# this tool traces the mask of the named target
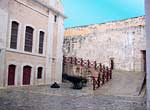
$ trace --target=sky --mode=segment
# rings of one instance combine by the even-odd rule
[[[144,0],[61,0],[64,6],[65,15],[68,17],[65,21],[65,28],[75,27],[78,26],[82,26],[92,24],[98,24],[113,21],[125,19],[140,16],[145,15],[144,12]]]

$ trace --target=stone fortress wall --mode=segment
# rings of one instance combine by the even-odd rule
[[[113,63],[114,69],[118,70],[133,71],[144,71],[144,64],[145,66],[144,60],[146,47],[145,32],[144,27],[145,29],[145,19],[146,18],[143,16],[138,17],[124,20],[111,22],[100,24],[95,24],[86,26],[76,27],[66,29],[63,49],[65,57],[66,56],[73,56],[81,58],[88,59],[92,61],[96,61],[106,65],[110,67],[112,62]]]

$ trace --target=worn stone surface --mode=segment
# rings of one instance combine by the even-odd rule
[[[133,97],[113,96],[105,96],[97,95],[93,93],[87,91],[90,90],[91,92],[91,89],[87,87],[82,90],[76,90],[70,89],[70,85],[66,84],[68,85],[61,85],[61,89],[53,89],[48,86],[36,86],[32,87],[16,88],[4,89],[0,90],[0,110],[146,110],[145,107],[145,98],[139,97]]]
[[[64,55],[69,56],[73,56],[80,57],[84,59],[88,59],[99,62],[108,66],[110,66],[110,60],[112,59],[114,62],[114,69],[130,71],[144,71],[144,64],[142,50],[146,50],[145,33],[145,29],[144,31],[145,24],[144,19],[146,19],[142,16],[143,17],[139,17],[120,21],[106,23],[102,24],[98,24],[86,26],[77,27],[66,29],[65,34],[64,46],[63,51],[64,49]]]
[[[113,75],[113,79],[108,83],[98,89],[97,88],[94,92],[92,89],[92,84],[89,82],[87,86],[80,90],[76,90],[72,89],[72,84],[70,83],[66,83],[60,84],[60,88],[58,89],[54,89],[49,86],[51,85],[40,86],[36,86],[24,87],[14,88],[0,89],[0,110],[53,110],[146,110],[146,103],[145,94],[139,94],[141,95],[135,94],[138,92],[137,89],[141,80],[140,78],[141,78],[142,73],[133,73],[116,71]],[[142,92],[145,93],[145,91]]]

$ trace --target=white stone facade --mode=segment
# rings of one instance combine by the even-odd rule
[[[63,22],[65,17],[63,13],[63,7],[59,0],[0,0],[0,87],[7,87],[8,85],[9,65],[15,65],[15,72],[14,85],[12,86],[22,86],[23,84],[23,70],[24,66],[31,66],[30,85],[49,84],[55,81],[56,81],[61,84],[62,64],[62,50],[64,31],[64,26]],[[25,35],[26,27],[29,26],[33,28],[33,29],[32,52],[29,52],[25,51]],[[13,20],[19,24],[18,28],[17,43],[17,48],[15,49],[10,48],[11,38],[11,28]],[[40,55],[38,51],[39,47],[39,35],[41,31],[44,32],[43,51],[42,55],[41,53]],[[37,78],[37,75],[38,67],[42,67],[42,75],[40,79]],[[55,18],[56,16],[56,20],[55,22]]]
[[[114,69],[118,70],[133,71],[144,71],[144,53],[146,49],[145,32],[145,19],[142,15],[141,17],[133,18],[125,20],[100,24],[96,24],[87,26],[75,27],[66,29],[65,33],[64,48],[64,55],[69,56],[74,56],[85,59],[88,59],[92,61],[96,61],[106,65],[110,67],[111,65],[111,60],[113,60]]]

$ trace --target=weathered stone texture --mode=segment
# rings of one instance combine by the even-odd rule
[[[68,86],[60,85],[62,87],[59,89],[53,89],[48,86],[43,86],[45,87],[40,86],[29,88],[20,88],[8,89],[4,89],[0,91],[1,96],[0,101],[0,110],[146,110],[145,106],[145,98],[139,97],[140,98],[134,97],[114,96],[104,95],[106,96],[99,95],[95,95],[95,92],[100,92],[96,90],[93,94],[93,91],[89,90],[89,87],[85,88],[82,89],[84,90],[73,90],[69,88],[72,85],[65,84]]]
[[[64,55],[68,56],[72,56],[81,57],[85,59],[95,60],[104,64],[108,66],[110,66],[110,59],[114,59],[114,68],[119,70],[136,71],[143,71],[144,69],[144,63],[143,59],[142,50],[146,50],[145,36],[144,25],[145,27],[144,16],[140,17],[119,21],[106,23],[102,24],[98,24],[80,27],[78,27],[66,29],[65,33],[64,48]]]

